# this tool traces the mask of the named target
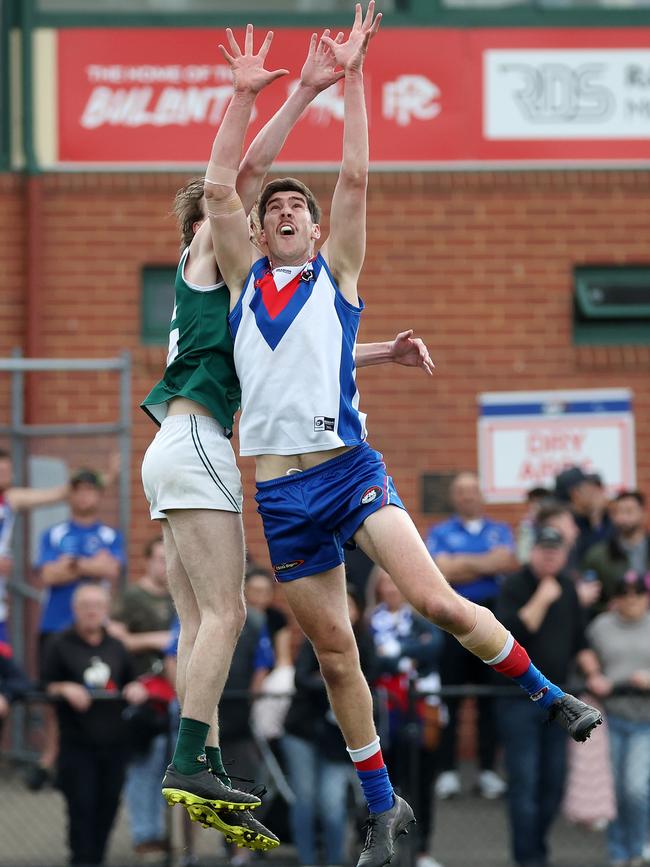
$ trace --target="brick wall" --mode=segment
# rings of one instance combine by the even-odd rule
[[[362,340],[380,340],[412,325],[428,343],[438,369],[432,381],[419,371],[374,367],[359,373],[363,407],[369,414],[370,441],[384,453],[404,499],[422,530],[433,520],[419,513],[419,478],[423,472],[447,472],[476,466],[476,393],[487,390],[628,386],[635,391],[639,485],[650,493],[650,347],[574,348],[571,341],[572,268],[577,264],[650,263],[650,174],[641,172],[497,173],[455,174],[375,174],[371,180],[368,209],[368,253],[360,288],[367,305],[361,332]],[[139,345],[141,266],[176,262],[177,232],[169,213],[172,196],[185,177],[171,174],[44,175],[39,217],[42,221],[39,355],[101,358],[129,349],[134,359],[133,388],[134,401],[131,558],[136,571],[142,544],[152,533],[139,480],[139,461],[155,429],[136,405],[161,372],[164,351]],[[3,277],[0,298],[0,354],[26,342],[25,263],[26,220],[23,180],[0,175],[0,267]],[[117,414],[117,382],[111,375],[47,374],[32,382],[34,422],[108,421]],[[255,558],[265,559],[260,523],[252,508],[252,461],[241,461],[247,496],[245,519],[249,546]],[[329,175],[304,176],[325,203],[329,199],[335,179]],[[68,442],[59,446],[73,464],[91,447]],[[492,513],[510,520],[519,516],[517,507],[498,507]],[[7,418],[7,383],[0,381],[0,411]]]

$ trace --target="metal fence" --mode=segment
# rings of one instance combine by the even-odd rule
[[[104,470],[110,452],[119,452],[121,465],[117,489],[107,493],[103,519],[121,529],[127,546],[130,515],[131,362],[128,352],[116,358],[96,359],[25,359],[17,349],[11,358],[0,358],[0,375],[8,375],[9,383],[4,378],[0,384],[9,407],[8,423],[0,425],[0,443],[11,451],[14,485],[40,487],[62,484],[68,478],[68,470],[85,466]],[[35,671],[35,643],[28,638],[35,635],[40,606],[41,593],[32,580],[32,565],[35,561],[40,531],[68,517],[67,503],[39,509],[31,514],[18,514],[12,546],[14,560],[13,575],[7,587],[11,612],[10,622],[13,651],[18,662],[29,672]],[[115,418],[106,422],[35,424],[26,422],[25,398],[27,377],[36,374],[47,387],[51,377],[53,389],[61,375],[79,376],[88,394],[104,393],[110,405],[117,408]],[[22,750],[22,725],[13,725],[14,752]]]
[[[67,861],[65,804],[62,795],[51,785],[38,792],[29,792],[23,780],[24,762],[8,751],[0,759],[0,867],[62,867]],[[511,864],[508,819],[505,800],[484,800],[474,789],[475,767],[468,761],[461,764],[463,794],[449,801],[436,801],[434,807],[433,855],[445,867],[507,867]],[[274,759],[268,743],[258,740],[256,746],[260,781],[267,785],[269,792],[265,797],[260,818],[280,836],[283,846],[261,857],[277,866],[299,864],[289,837],[287,817],[290,795],[279,768],[273,766]],[[604,867],[608,864],[603,831],[573,825],[561,816],[555,824],[551,839],[554,867]],[[168,867],[195,864],[213,865],[230,863],[221,835],[192,826],[190,837],[184,825],[185,810],[177,808],[169,811],[172,851],[166,862]],[[122,805],[113,829],[107,859],[109,865],[133,865],[142,863],[133,853],[127,815]],[[351,796],[347,863],[354,864],[362,844],[360,822],[363,811],[356,810]],[[399,844],[399,856],[392,861],[394,867],[414,867],[416,854],[408,837]],[[37,705],[30,698],[26,718],[31,727],[38,726]],[[454,688],[454,694],[472,695],[472,687]]]

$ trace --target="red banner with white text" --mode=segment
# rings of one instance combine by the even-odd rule
[[[371,160],[377,166],[408,168],[495,164],[541,165],[650,164],[650,29],[543,29],[447,30],[443,29],[384,29],[369,47],[364,76],[369,117]],[[55,165],[132,165],[144,168],[204,165],[231,94],[230,72],[216,46],[225,36],[220,30],[173,29],[65,29],[57,32],[57,92]],[[343,120],[343,85],[342,81],[319,96],[293,130],[278,164],[336,168],[340,161]],[[311,33],[307,29],[277,30],[266,66],[290,68],[292,74],[265,89],[257,100],[251,136],[269,119],[296,85]]]

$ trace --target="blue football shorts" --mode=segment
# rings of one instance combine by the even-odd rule
[[[387,505],[404,506],[386,469],[382,455],[364,443],[347,452],[307,470],[263,482],[258,482],[256,498],[276,578],[283,582],[329,570],[344,562],[343,549],[367,517]]]

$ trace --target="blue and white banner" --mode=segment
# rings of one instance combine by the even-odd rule
[[[599,474],[610,492],[636,486],[634,424],[631,390],[626,389],[586,389],[582,390],[484,393],[478,396],[479,407],[478,436],[479,470],[483,493],[487,502],[498,503],[521,502],[532,487],[553,487],[555,476],[569,466],[581,466],[586,472]]]

